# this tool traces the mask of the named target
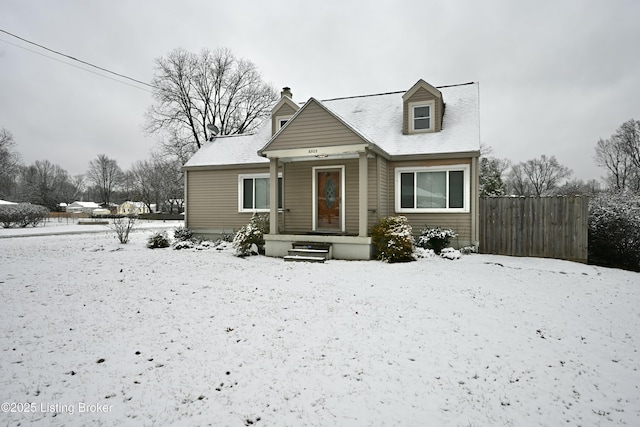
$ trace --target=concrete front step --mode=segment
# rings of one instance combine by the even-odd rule
[[[332,243],[326,243],[305,241],[303,242],[299,241],[297,242],[292,242],[292,249],[288,249],[288,254],[292,256],[300,256],[317,257],[322,256],[325,260],[332,259]]]
[[[287,262],[315,262],[324,263],[326,257],[322,256],[315,256],[293,255],[288,255],[283,258]]]
[[[288,255],[295,256],[321,257],[325,259],[329,259],[329,251],[326,249],[316,249],[298,248],[288,250]]]

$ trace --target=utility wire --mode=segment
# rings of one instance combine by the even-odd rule
[[[0,29],[0,32],[4,33],[8,35],[16,38],[24,42],[31,44],[48,51],[67,58],[100,70],[132,81],[152,88],[157,88],[150,84],[127,76],[107,69],[93,64],[86,61],[81,60],[69,55],[60,52],[39,44],[23,38],[19,36],[2,29]]]
[[[35,50],[10,42],[6,40],[0,39],[0,41],[11,45],[16,47],[50,59],[79,69],[96,75],[140,90],[150,93],[154,93],[152,91],[118,79],[116,79],[89,69],[73,64]]]

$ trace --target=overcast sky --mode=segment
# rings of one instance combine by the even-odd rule
[[[373,1],[325,0],[312,2],[279,0],[260,1],[158,0],[151,1],[61,0],[0,0],[0,28],[36,43],[148,83],[154,74],[154,60],[179,46],[194,53],[206,48],[228,47],[236,56],[254,61],[266,81],[278,88],[291,86],[295,101],[369,94],[409,89],[420,77],[435,86],[469,82],[480,82],[481,137],[484,144],[493,147],[493,155],[517,162],[551,154],[574,171],[574,177],[587,180],[605,175],[593,162],[594,147],[599,138],[607,138],[626,120],[640,118],[640,0],[563,0]],[[25,165],[45,159],[57,164],[73,175],[86,172],[90,161],[102,153],[116,160],[126,170],[136,161],[147,159],[155,145],[154,137],[143,133],[144,113],[153,102],[149,88],[103,73],[38,48],[0,32],[0,126],[12,132]]]

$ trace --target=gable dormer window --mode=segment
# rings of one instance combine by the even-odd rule
[[[291,117],[292,116],[279,116],[277,117],[276,118],[276,132],[280,130],[288,121]]]
[[[422,80],[420,80],[402,96],[403,104],[403,119],[402,130],[403,134],[410,134],[440,132],[442,128],[444,109],[444,104],[442,94],[439,89]]]
[[[411,116],[410,120],[411,132],[430,132],[434,130],[434,115],[435,103],[431,100],[426,102],[420,102],[410,103],[410,112]]]

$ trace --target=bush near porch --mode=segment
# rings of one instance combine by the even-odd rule
[[[412,235],[412,228],[405,216],[391,216],[383,218],[375,225],[370,229],[370,234],[378,259],[389,263],[414,261],[413,252],[414,239]]]

